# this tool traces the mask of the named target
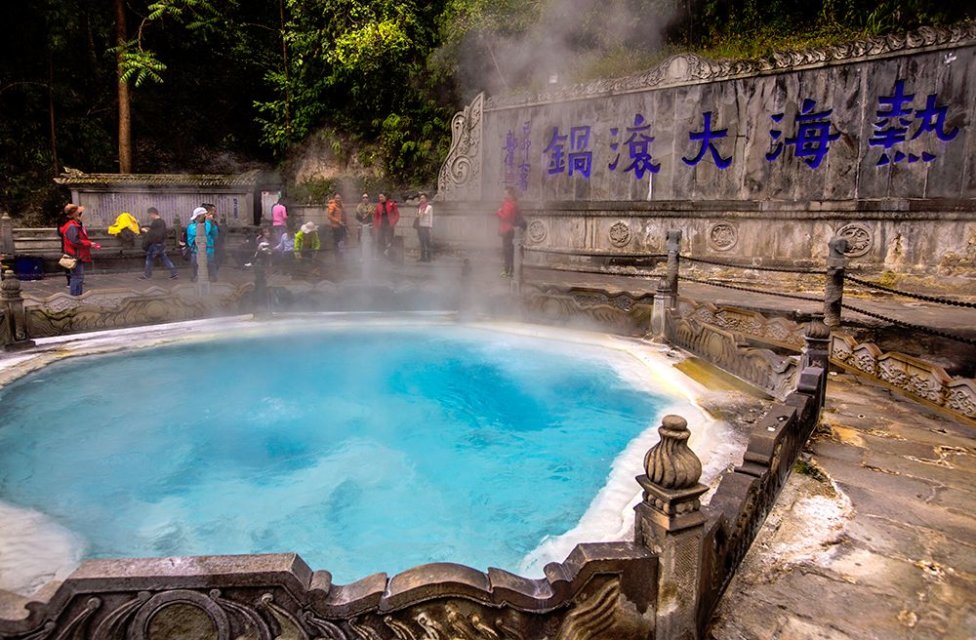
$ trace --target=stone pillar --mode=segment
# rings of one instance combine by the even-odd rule
[[[666,238],[666,246],[668,255],[667,270],[667,283],[671,296],[672,309],[677,304],[678,288],[679,262],[680,243],[683,233],[679,230],[668,230]]]
[[[828,242],[829,250],[826,265],[827,277],[825,291],[824,321],[827,326],[832,328],[840,325],[841,320],[843,288],[844,284],[844,275],[847,262],[846,252],[848,245],[847,239],[842,237],[835,237]]]
[[[658,286],[653,299],[650,331],[653,338],[659,340],[665,340],[667,335],[667,318],[668,312],[676,306],[672,301],[672,297],[666,280],[663,279],[658,281]]]
[[[26,318],[21,290],[21,284],[11,270],[6,270],[0,285],[0,302],[2,302],[4,317],[4,350],[13,351],[27,349],[35,346],[34,341],[28,338]]]
[[[822,316],[816,314],[807,325],[804,338],[806,344],[803,351],[800,366],[801,371],[809,367],[820,368],[825,374],[829,369],[831,330],[824,324]],[[826,375],[824,375],[823,381],[818,391],[818,401],[821,407],[824,406],[826,390]]]
[[[659,555],[655,640],[697,640],[699,627],[697,618],[701,587],[702,553],[705,520],[700,511],[700,498],[708,489],[699,482],[702,469],[701,462],[687,444],[690,433],[685,419],[675,415],[664,416],[660,429],[660,441],[646,453],[644,461],[645,474],[636,478],[643,489],[643,500],[636,506],[635,531],[636,541]]]
[[[13,231],[13,221],[7,212],[3,212],[2,216],[0,216],[0,253],[6,258],[11,258],[15,253],[15,241]]]

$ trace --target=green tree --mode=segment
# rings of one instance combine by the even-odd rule
[[[330,127],[347,132],[355,142],[380,143],[387,171],[409,177],[431,173],[430,167],[445,147],[446,122],[455,105],[449,100],[440,103],[437,93],[444,88],[431,81],[426,59],[438,44],[436,25],[440,10],[439,3],[387,0],[368,2],[361,0],[286,0],[287,18],[285,37],[289,54],[288,73],[274,71],[268,77],[280,97],[259,103],[265,142],[278,149],[301,140],[320,127]]]

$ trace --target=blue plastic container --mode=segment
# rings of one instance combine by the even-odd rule
[[[14,272],[16,277],[21,281],[28,280],[39,280],[44,278],[43,259],[36,256],[16,256],[14,259]]]

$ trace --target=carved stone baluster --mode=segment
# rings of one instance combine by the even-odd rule
[[[4,349],[10,351],[27,349],[34,347],[36,343],[27,336],[26,317],[21,290],[21,284],[12,271],[8,270],[4,272],[3,280],[0,284],[0,298],[2,302],[4,317]]]
[[[636,507],[635,531],[637,542],[646,546],[659,556],[657,603],[656,640],[692,640],[697,638],[697,616],[705,519],[700,511],[700,498],[708,489],[699,482],[702,469],[700,460],[688,446],[689,431],[686,420],[676,415],[664,416],[660,429],[660,441],[646,453],[644,462],[645,474],[636,478],[643,489],[643,499]]]
[[[839,326],[841,321],[843,289],[847,258],[845,253],[848,249],[848,240],[843,237],[835,237],[828,242],[828,255],[826,263],[827,277],[826,281],[824,306],[825,324],[831,328]]]

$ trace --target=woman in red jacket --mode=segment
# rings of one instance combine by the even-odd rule
[[[84,210],[83,206],[70,203],[64,209],[67,220],[59,229],[59,233],[62,237],[63,253],[76,258],[75,267],[70,270],[69,279],[69,291],[72,296],[81,296],[83,288],[84,263],[92,262],[91,248],[100,249],[100,244],[90,242],[81,220]]]
[[[519,210],[516,193],[514,187],[506,187],[504,199],[501,206],[496,212],[499,222],[498,233],[502,239],[504,267],[501,277],[512,278],[514,271],[514,242],[515,228],[519,219]]]
[[[400,216],[396,200],[388,200],[384,193],[379,193],[378,200],[374,214],[374,222],[373,227],[376,231],[380,249],[385,255],[389,255],[389,250],[392,244],[395,230],[395,226],[398,222]]]

